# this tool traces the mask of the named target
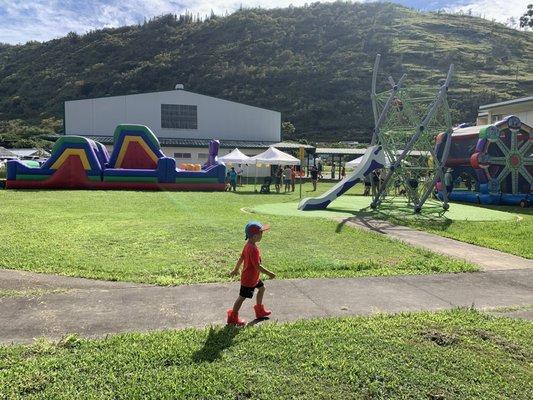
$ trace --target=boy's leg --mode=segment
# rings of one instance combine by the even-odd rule
[[[246,298],[239,295],[235,302],[233,306],[233,311],[236,315],[238,313],[245,299]]]
[[[267,317],[271,315],[271,311],[266,309],[262,303],[264,294],[265,292],[265,288],[262,282],[260,281],[257,287],[258,291],[256,298],[256,303],[257,303],[254,307],[255,314],[257,319],[262,319]]]
[[[258,287],[258,292],[256,298],[256,303],[257,305],[261,305],[263,300],[263,298],[265,291],[265,287],[263,286],[259,288]]]

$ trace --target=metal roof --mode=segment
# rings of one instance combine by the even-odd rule
[[[362,155],[366,152],[366,148],[361,149],[353,148],[316,148],[315,154],[330,154],[351,155]]]
[[[312,149],[315,147],[310,145],[292,142],[283,141],[283,142],[276,143],[271,145],[272,146],[276,148],[293,149],[298,149],[302,147],[306,149]]]
[[[497,103],[495,103],[479,106],[479,110],[484,110],[492,108],[495,108],[503,106],[518,104],[526,102],[533,101],[533,96],[529,96],[529,97],[520,98],[512,100],[505,101]]]
[[[49,152],[43,149],[31,148],[14,148],[8,150],[13,153],[18,157],[22,158],[27,157],[46,157],[51,156]]]
[[[172,146],[179,147],[190,147],[207,148],[209,145],[210,139],[201,139],[179,138],[158,138],[161,146],[166,147]],[[275,142],[267,141],[254,141],[232,140],[220,140],[220,148],[245,148],[249,149],[254,148],[263,148],[265,149],[276,144]],[[104,144],[111,145],[115,142],[112,136],[85,136],[88,138]],[[285,148],[281,146],[278,148]]]
[[[5,148],[0,146],[0,159],[17,158],[19,157],[16,154]]]
[[[368,150],[365,148],[361,149],[345,148],[317,148],[315,154],[321,154],[354,155],[362,155]],[[413,156],[417,156],[428,155],[430,152],[416,150],[412,150],[408,153]],[[397,150],[396,154],[399,155],[404,151],[402,150]]]

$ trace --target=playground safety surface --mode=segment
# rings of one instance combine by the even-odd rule
[[[407,207],[404,199],[395,199],[391,202],[386,202],[376,211],[370,209],[371,196],[349,196],[345,195],[338,198],[325,210],[301,211],[297,209],[297,203],[293,202],[266,204],[262,204],[249,208],[249,211],[254,213],[319,218],[345,218],[360,215],[364,215],[384,218],[389,217],[398,217],[411,219],[434,220],[473,221],[505,221],[518,219],[519,215],[514,213],[456,203],[450,204],[450,209],[445,213],[439,203],[429,200],[424,207],[421,214],[414,214],[412,207]]]

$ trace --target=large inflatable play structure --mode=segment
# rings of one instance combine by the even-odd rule
[[[381,93],[376,92],[380,56],[377,55],[373,72],[371,97],[374,116],[374,130],[370,147],[366,151],[361,162],[352,173],[320,197],[303,199],[297,207],[301,210],[310,210],[325,209],[330,203],[357,183],[372,175],[371,182],[378,181],[374,186],[371,207],[376,210],[385,202],[393,203],[395,197],[401,198],[415,212],[420,212],[426,201],[433,193],[437,181],[443,179],[444,165],[447,159],[451,141],[452,126],[447,99],[447,94],[453,71],[453,64],[449,68],[447,77],[434,96],[420,96],[418,92],[404,87],[405,74],[396,82],[389,75],[387,83],[391,88]],[[448,200],[445,192],[440,205],[444,210],[448,209]]]
[[[524,123],[517,116],[509,116],[491,125],[456,128],[453,132],[449,158],[446,163],[452,176],[453,182],[466,183],[464,188],[455,187],[448,195],[450,200],[486,204],[496,204],[528,206],[533,199],[531,192],[533,185],[533,128]],[[444,191],[442,185],[438,185],[440,198]]]
[[[209,147],[209,159],[203,166],[186,164],[177,169],[175,159],[164,156],[157,138],[150,129],[142,125],[119,125],[114,132],[114,150],[110,156],[105,146],[100,143],[81,136],[64,136],[57,140],[51,152],[51,157],[40,167],[29,167],[17,160],[7,161],[7,179],[5,183],[6,188],[19,189],[101,189],[160,190],[224,190],[225,166],[217,161],[219,141],[211,141]]]

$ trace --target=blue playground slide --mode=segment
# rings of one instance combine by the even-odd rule
[[[361,161],[352,174],[348,176],[337,184],[332,188],[320,196],[315,198],[309,198],[303,199],[299,204],[297,209],[305,211],[312,210],[321,210],[326,208],[333,201],[359,182],[363,181],[364,178],[374,170],[383,168],[386,163],[384,151],[381,146],[373,146],[368,148],[363,156]]]

